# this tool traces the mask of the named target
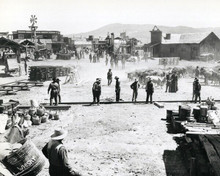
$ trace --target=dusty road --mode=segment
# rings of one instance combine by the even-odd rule
[[[69,111],[63,111],[59,112],[61,120],[57,121],[52,120],[39,126],[33,126],[29,136],[40,150],[49,139],[55,128],[61,126],[67,129],[69,134],[64,142],[68,148],[70,164],[83,175],[87,176],[91,175],[98,176],[132,176],[136,175],[141,176],[166,176],[166,171],[163,156],[165,151],[170,150],[176,150],[177,144],[173,139],[174,135],[167,133],[166,121],[162,120],[166,118],[166,108],[177,108],[179,104],[165,104],[165,109],[160,109],[153,105],[147,104],[114,104],[110,105],[91,106],[87,105],[73,105]],[[44,64],[49,65],[76,65],[80,75],[79,84],[68,84],[62,85],[62,102],[79,101],[92,101],[91,86],[97,77],[102,78],[102,91],[101,100],[111,99],[115,99],[114,89],[115,81],[111,86],[107,86],[107,82],[106,75],[109,67],[104,65],[104,59],[99,63],[90,63],[87,58],[78,62],[74,60],[64,61],[51,60],[47,62],[30,62],[29,65],[40,65]],[[158,68],[158,62],[151,60],[147,62],[142,61],[134,65],[133,63],[127,63],[125,70],[117,69],[113,69],[113,77],[117,75],[120,77],[122,89],[121,98],[124,100],[131,100],[131,96],[132,92],[129,86],[132,83],[127,80],[127,72],[140,68]],[[176,93],[164,93],[165,89],[155,89],[154,100],[179,100],[183,99],[191,100],[192,96],[192,78],[183,78],[179,80],[179,91]],[[5,101],[12,99],[19,100],[21,104],[27,105],[31,99],[35,99],[40,102],[49,103],[49,96],[47,93],[48,80],[42,88],[33,88],[28,92],[20,92],[16,95],[3,97]],[[209,96],[212,96],[220,100],[219,87],[202,86],[202,98],[205,99]],[[138,100],[145,100],[146,94],[143,88],[139,90]],[[48,163],[39,175],[44,176],[48,175]],[[191,63],[183,61],[181,65],[190,65]],[[10,79],[1,78],[1,82],[5,82]],[[64,83],[65,77],[61,77],[61,84]],[[205,63],[194,63],[196,65],[205,65]],[[9,78],[12,80],[16,78]]]

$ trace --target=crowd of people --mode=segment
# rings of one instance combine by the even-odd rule
[[[61,102],[60,87],[60,82],[59,78],[53,78],[53,82],[51,82],[48,88],[48,94],[50,91],[50,105],[53,105],[53,100],[55,101],[55,105],[59,104],[58,103],[57,99],[59,98],[59,103]],[[178,77],[176,72],[169,72],[166,76],[166,88],[165,92],[169,92],[174,93],[178,91]],[[102,89],[101,82],[101,78],[97,78],[95,82],[93,83],[92,88],[93,101],[92,104],[96,104],[99,105],[100,103],[101,89]],[[199,82],[199,72],[195,71],[195,76],[196,76],[193,83],[193,95],[192,100],[196,103],[197,103],[197,99],[200,103],[201,101],[201,94],[200,96],[201,89],[201,85]],[[146,94],[146,103],[153,103],[154,84],[153,83],[150,77],[148,77],[148,81],[147,81],[145,86]],[[138,92],[140,85],[138,79],[136,78],[132,84],[131,83],[130,87],[132,90],[132,102],[137,102]],[[119,78],[118,76],[115,76],[115,90],[116,102],[118,102],[123,99],[120,99],[121,87],[120,83]],[[113,76],[112,69],[109,69],[107,73],[107,85],[109,86],[111,85],[113,80]],[[72,79],[70,75],[68,82],[71,78]],[[198,66],[196,69],[198,70]]]

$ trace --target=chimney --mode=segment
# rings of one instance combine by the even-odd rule
[[[161,32],[157,26],[154,26],[153,30],[149,32],[151,32],[151,42],[152,44],[161,43],[162,39],[162,30]]]

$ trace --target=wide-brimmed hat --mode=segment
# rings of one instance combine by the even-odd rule
[[[117,76],[115,76],[115,79],[119,79],[119,77]]]
[[[54,129],[54,134],[51,135],[51,139],[54,140],[62,140],[63,139],[67,136],[68,132],[66,130],[62,129],[56,129],[55,131]]]

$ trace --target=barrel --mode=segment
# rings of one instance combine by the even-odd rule
[[[31,140],[26,140],[26,141],[22,146],[22,147],[17,150],[4,158],[3,161],[3,163],[8,170],[14,175],[19,176],[36,176],[42,169],[45,163],[45,158],[42,153],[43,152],[39,151]]]
[[[182,120],[186,120],[188,116],[189,118],[191,113],[191,108],[190,107],[185,105],[181,105],[181,106],[179,110],[179,118]]]
[[[167,110],[167,114],[166,118],[167,122],[171,122],[171,119],[173,110]]]
[[[207,115],[208,107],[206,106],[202,106],[201,105],[200,110],[201,117],[206,117]]]
[[[200,108],[199,107],[195,107],[194,109],[193,107],[193,113],[194,117],[198,122],[200,118]]]

